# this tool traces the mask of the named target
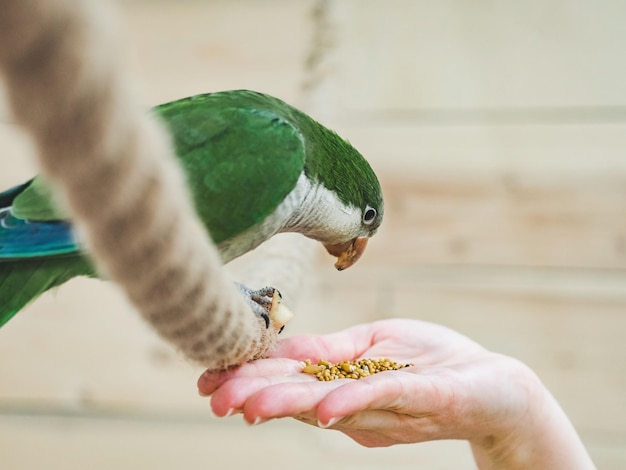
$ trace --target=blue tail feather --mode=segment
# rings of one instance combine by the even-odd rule
[[[34,258],[65,254],[78,253],[79,248],[73,228],[68,222],[62,221],[41,222],[35,221],[30,221],[14,217],[11,213],[10,207],[0,208],[0,261],[28,258]]]

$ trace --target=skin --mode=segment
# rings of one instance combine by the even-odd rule
[[[461,439],[469,441],[479,469],[517,469],[540,468],[577,470],[595,468],[571,423],[556,401],[534,373],[527,366],[512,358],[489,351],[467,338],[442,326],[414,320],[395,319],[360,325],[331,335],[292,337],[279,343],[271,358],[255,361],[229,371],[205,372],[198,381],[200,395],[211,395],[211,406],[215,414],[221,417],[239,413],[251,424],[259,424],[273,418],[291,417],[312,425],[341,431],[363,446],[378,447],[443,439]],[[323,358],[332,362],[364,358],[388,357],[399,362],[409,362],[416,365],[397,371],[380,373],[360,380],[345,379],[322,383],[312,376],[301,373],[302,360]]]

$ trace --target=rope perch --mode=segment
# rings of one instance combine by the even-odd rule
[[[182,174],[164,130],[131,95],[124,72],[115,55],[116,46],[110,23],[101,19],[108,13],[96,2],[69,0],[0,0],[0,63],[16,120],[31,132],[37,147],[39,163],[48,179],[57,185],[64,202],[86,236],[90,251],[100,270],[123,287],[132,303],[155,329],[189,358],[211,369],[224,368],[264,356],[276,340],[276,332],[254,316],[224,274],[217,251],[197,219]]]

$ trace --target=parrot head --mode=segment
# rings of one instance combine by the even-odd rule
[[[319,241],[331,255],[337,257],[336,268],[341,271],[353,265],[362,255],[369,239],[375,234],[383,219],[383,197],[378,179],[367,161],[350,143],[305,113],[275,97],[248,90],[236,90],[195,96],[159,106],[158,111],[168,124],[175,141],[176,150],[187,173],[187,182],[192,191],[199,217],[209,231],[225,263],[255,248],[279,232],[295,232]]]
[[[365,249],[369,240],[376,232],[383,220],[384,208],[382,191],[378,178],[365,158],[349,143],[327,128],[317,125],[308,145],[307,157],[304,167],[304,172],[312,188],[305,200],[309,207],[309,228],[301,233],[321,242],[328,253],[337,258],[335,268],[341,271],[347,269],[359,260]]]
[[[348,220],[342,235],[343,239],[334,239],[322,243],[329,254],[336,257],[335,268],[340,271],[347,269],[357,262],[364,252],[369,240],[376,232],[382,221],[383,211],[382,199],[374,198],[370,201],[378,201],[370,204],[366,204],[362,207],[350,210],[345,208],[340,209],[342,213],[350,216]]]
[[[347,269],[357,262],[364,252],[369,240],[377,231],[382,222],[384,209],[381,189],[376,179],[375,184],[366,185],[356,192],[349,195],[345,193],[332,193],[325,195],[333,202],[327,206],[335,207],[334,211],[329,209],[326,222],[331,229],[324,236],[319,238],[327,252],[331,255],[337,257],[335,268],[340,271]],[[369,165],[364,161],[367,170],[371,170]],[[343,194],[344,201],[340,199],[339,194]],[[369,176],[375,178],[373,172]],[[371,178],[370,183],[375,181]]]

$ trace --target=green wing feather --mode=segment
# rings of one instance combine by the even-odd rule
[[[285,117],[282,106],[288,106],[278,100],[251,92],[202,94],[201,95],[160,106],[156,109],[171,131],[177,155],[186,171],[188,185],[194,198],[197,213],[208,229],[215,243],[220,243],[252,227],[271,214],[295,186],[304,167],[305,149],[301,134]]]
[[[57,207],[54,201],[54,198],[48,184],[43,179],[41,176],[37,176],[13,199],[11,211],[13,215],[19,218],[42,222],[49,221],[62,220],[66,218]]]
[[[90,263],[84,256],[77,255],[60,256],[45,258],[19,260],[0,263],[0,327],[33,300],[51,288],[59,286],[70,279],[77,276],[95,276],[95,272]]]

